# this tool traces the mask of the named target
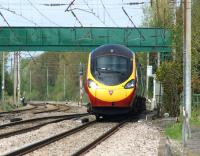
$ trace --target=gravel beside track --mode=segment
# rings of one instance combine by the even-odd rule
[[[96,124],[91,126],[87,128],[80,132],[74,134],[70,136],[60,140],[56,142],[42,148],[38,150],[33,152],[34,153],[27,154],[27,156],[39,156],[48,155],[48,156],[52,155],[56,155],[63,156],[72,155],[74,152],[83,147],[97,138],[105,132],[107,131],[115,125],[117,124],[115,123],[98,123]]]
[[[118,131],[110,137],[86,154],[88,156],[130,156],[134,155],[139,156],[154,156],[158,155],[158,151],[159,143],[161,136],[159,130],[155,127],[149,123],[148,123],[143,120],[139,120],[138,122],[130,122],[123,127]],[[51,144],[33,152],[26,155],[33,156],[41,156],[45,155],[52,156],[66,156],[71,155],[81,148],[85,146],[93,141],[114,126],[117,122],[100,122],[80,132],[74,134]],[[61,122],[50,124],[33,131],[3,139],[0,139],[0,154],[7,153],[14,150],[22,147],[28,144],[39,141],[62,132],[72,129],[82,124],[79,120],[66,120]],[[21,113],[16,116],[21,117],[23,120],[33,118],[49,116],[54,115],[59,115],[79,113],[85,113],[87,108],[78,106],[76,103],[69,103],[65,105],[70,107],[70,109],[63,112],[51,112],[38,114],[34,114],[30,111],[26,111],[30,113]],[[5,123],[9,122],[9,118],[16,117],[12,113],[11,116],[1,117],[4,121],[0,123]],[[90,121],[95,120],[94,116],[89,116]],[[4,131],[2,129],[1,133]]]
[[[16,118],[22,118],[24,120],[33,118],[42,117],[53,115],[63,115],[67,113],[67,114],[82,113],[86,113],[87,111],[86,112],[86,107],[81,107],[76,105],[78,104],[74,103],[73,103],[69,105],[67,103],[66,106],[66,108],[70,107],[70,109],[66,110],[65,108],[62,112],[63,108],[59,111],[51,112],[46,112],[37,114],[33,114],[33,112],[38,110],[38,111],[42,109],[45,106],[41,105],[40,107],[40,104],[38,109],[36,109],[28,111],[26,111],[22,113],[7,114],[1,117],[0,120],[0,125],[3,124],[9,123],[10,121],[10,119],[18,117]],[[55,107],[54,105],[52,106],[48,106],[51,107]],[[26,106],[26,108],[29,107],[31,106]],[[63,107],[65,106],[65,105],[60,106]]]
[[[47,120],[33,122],[31,123],[32,122],[23,124],[13,126],[9,126],[3,129],[0,129],[0,134],[11,132],[15,130],[18,130],[34,126],[34,125],[38,125],[44,123],[45,123],[56,120],[57,119],[45,119]]]
[[[99,145],[88,153],[87,152],[86,156],[134,156],[132,155],[139,156],[157,156],[158,154],[158,149],[159,145],[160,135],[159,131],[154,127],[150,126],[145,123],[129,123],[120,130]]]
[[[16,109],[9,111],[0,111],[0,115],[6,114],[17,113],[24,112],[25,111],[29,111],[37,108],[35,107],[37,106],[27,105],[26,106]]]
[[[1,139],[0,140],[0,153],[6,153],[12,151],[16,149],[24,146],[24,145],[32,143],[57,134],[64,131],[69,130],[76,127],[76,126],[81,125],[81,122],[78,120],[67,120],[58,123],[50,124],[41,128],[27,133],[14,136],[9,138]],[[90,117],[92,121],[92,119],[95,117]]]

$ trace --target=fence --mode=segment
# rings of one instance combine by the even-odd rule
[[[193,108],[200,108],[200,94],[193,94],[192,97],[192,104]]]
[[[192,109],[200,109],[200,94],[197,94],[193,93],[192,96]],[[163,102],[163,96],[159,95],[157,95],[156,98],[156,108],[157,108],[159,112],[158,112],[159,114],[162,108]],[[183,105],[183,97],[181,93],[180,101],[180,105]],[[150,107],[150,103],[148,103],[148,104],[149,107],[147,108],[152,109]]]
[[[200,108],[200,94],[197,94],[193,93],[192,96],[192,108]],[[183,96],[181,93],[181,97],[180,104],[183,105]]]

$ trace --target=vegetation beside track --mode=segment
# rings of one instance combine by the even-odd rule
[[[144,19],[143,25],[149,27],[147,26],[158,27],[163,26],[172,30],[173,32],[173,49],[176,51],[170,55],[169,59],[163,58],[163,54],[161,54],[161,66],[157,67],[158,54],[150,53],[150,64],[153,65],[154,71],[156,72],[156,76],[157,80],[161,82],[163,89],[163,94],[160,113],[161,116],[167,112],[172,116],[179,116],[181,112],[180,110],[181,98],[180,98],[183,91],[183,48],[183,7],[183,3],[177,5],[176,12],[176,20],[174,25],[174,14],[171,10],[171,4],[166,1],[156,0],[152,0],[151,5],[144,8]],[[199,44],[200,36],[200,28],[199,30],[200,22],[199,20],[200,16],[200,12],[199,8],[200,2],[199,0],[194,0],[192,4],[192,45],[191,49],[192,57],[192,90],[193,93],[200,93],[200,48]]]
[[[0,111],[10,111],[17,108],[15,105],[11,104],[1,104],[0,107]]]
[[[182,137],[182,126],[183,120],[182,115],[181,113],[179,120],[180,118],[180,121],[176,123],[172,124],[171,124],[164,129],[165,131],[166,136],[167,136],[172,139],[174,139],[180,141],[181,141]],[[194,110],[192,111],[192,115],[190,121],[190,126],[193,127],[191,126],[196,126],[200,127],[200,109],[196,110]]]
[[[176,124],[171,124],[165,128],[165,135],[172,139],[174,139],[180,141],[181,141],[182,135],[182,123],[174,123]]]
[[[85,70],[89,53],[60,53],[46,52],[34,58],[34,60],[30,59],[23,59],[21,64],[23,69],[22,80],[22,90],[24,91],[25,95],[24,95],[26,99],[37,100],[52,100],[56,101],[67,100],[78,101],[79,95],[79,79],[80,61],[83,65],[83,69]],[[32,85],[32,91],[30,92],[30,88],[29,84],[30,80],[30,69],[32,73],[31,81]],[[47,69],[48,71],[48,83],[47,80]],[[48,86],[48,96],[47,93],[47,84]],[[65,80],[65,85],[64,83]]]

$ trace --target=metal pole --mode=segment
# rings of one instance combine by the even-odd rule
[[[152,103],[151,110],[154,110],[156,107],[156,77],[154,73],[153,75],[153,96]]]
[[[64,100],[66,97],[66,75],[65,77],[66,73],[66,68],[65,70],[66,66],[64,64]]]
[[[159,51],[157,54],[157,67],[161,66],[160,65],[160,61],[161,63],[160,59],[161,55]]]
[[[11,80],[13,80],[13,59],[11,54],[11,63],[10,61],[11,65]]]
[[[20,71],[20,52],[17,52],[17,80],[18,78],[17,84],[18,98],[18,102],[20,102],[20,101],[21,91],[20,93],[21,89],[21,84]]]
[[[80,68],[79,75],[80,89],[80,104],[82,107],[83,99],[83,67],[81,62],[80,64]]]
[[[185,29],[184,34],[184,42],[185,40],[184,47],[184,56],[185,60],[184,65],[184,72],[185,70],[184,78],[185,82],[184,83],[184,89],[185,103],[186,113],[188,113],[188,116],[190,119],[191,115],[191,0],[185,0],[184,7],[185,5],[184,9],[185,13],[184,14],[184,31]]]
[[[148,101],[148,96],[149,82],[149,78],[147,74],[147,71],[146,73],[146,98]],[[149,53],[147,53],[147,68],[149,65]]]
[[[47,94],[46,100],[48,100],[48,65],[47,67],[47,76],[46,80],[47,78],[46,87],[46,96]]]
[[[189,120],[191,116],[191,0],[185,0],[184,3],[184,18],[183,43],[183,79],[184,83],[183,90],[183,118],[182,137],[183,145],[185,146],[187,141],[190,136],[191,138],[191,133],[190,129]]]
[[[16,95],[17,81],[17,65],[16,52],[14,52],[14,68],[13,66],[14,72],[14,88],[13,86],[14,91],[12,92],[14,92],[13,97],[13,102],[16,106]]]
[[[160,15],[159,6],[159,2],[160,1],[156,0],[156,4],[157,18],[157,24],[160,25],[160,18],[161,20]]]
[[[32,86],[32,72],[30,67],[29,79],[30,77],[29,86],[30,84],[29,89],[29,94],[30,98],[31,98]],[[30,99],[30,100],[31,100],[31,99]]]
[[[2,103],[4,106],[4,88],[5,80],[4,67],[4,51],[2,54]]]
[[[174,13],[173,20],[173,24],[175,28],[176,25],[176,4],[177,0],[174,0],[173,5],[173,15]],[[173,60],[176,60],[176,51],[175,44],[172,50],[173,58]],[[176,37],[177,36],[174,36],[174,40]]]
[[[177,0],[174,0],[173,5],[173,12],[174,16],[173,17],[173,24],[176,25],[176,6]]]

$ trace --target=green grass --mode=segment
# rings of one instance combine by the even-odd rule
[[[180,140],[181,140],[182,136],[182,123],[180,122],[181,123],[177,123],[169,125],[166,129],[165,127],[165,135],[171,138],[171,139]]]
[[[173,124],[169,125],[166,129],[165,127],[165,135],[171,138],[172,139],[178,140],[181,141],[182,135],[182,123],[183,121],[182,114],[179,119],[180,119],[180,122],[178,123]],[[200,126],[200,110],[193,110],[192,113],[190,120],[190,125]]]
[[[10,111],[16,108],[16,106],[11,104],[2,104],[4,105],[0,105],[0,109],[3,111]]]
[[[190,118],[190,123],[191,125],[200,126],[200,108],[198,109],[196,109],[192,111],[191,120]]]

